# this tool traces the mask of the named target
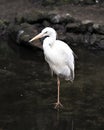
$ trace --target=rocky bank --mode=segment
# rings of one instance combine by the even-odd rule
[[[37,34],[45,27],[49,26],[54,27],[58,34],[58,39],[62,40],[73,46],[83,46],[90,49],[104,49],[104,25],[103,20],[104,8],[97,5],[91,5],[86,7],[79,5],[68,4],[66,5],[45,6],[43,5],[39,6],[39,3],[32,3],[30,2],[25,8],[24,10],[20,9],[18,9],[22,12],[18,12],[16,9],[12,16],[5,17],[5,15],[1,15],[0,26],[0,36],[7,37],[19,45],[23,44],[25,45],[29,45],[31,44],[27,42],[30,40],[28,39],[30,39]],[[39,41],[36,42],[31,45],[33,46],[37,46],[41,48],[43,48],[42,47]],[[10,12],[8,12],[8,15],[10,15]],[[14,2],[10,3],[13,4],[13,3]],[[23,6],[19,7],[22,8],[22,7]]]

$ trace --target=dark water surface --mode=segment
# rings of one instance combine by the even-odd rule
[[[74,48],[75,53],[78,55],[78,61],[76,61],[76,77],[74,83],[72,84],[61,79],[61,101],[64,106],[62,110],[58,111],[54,109],[53,103],[56,102],[57,91],[56,82],[56,77],[51,78],[48,66],[44,60],[43,53],[39,50],[37,51],[30,48],[22,47],[11,44],[4,41],[0,41],[0,130],[104,130],[104,52],[92,52],[87,50]]]

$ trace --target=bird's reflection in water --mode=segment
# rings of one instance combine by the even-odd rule
[[[56,115],[56,119],[54,119],[54,129],[65,130],[74,130],[74,121],[73,117],[69,115],[67,118],[63,115],[63,111],[59,111],[61,110],[59,108],[55,113]]]

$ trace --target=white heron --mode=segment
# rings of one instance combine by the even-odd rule
[[[54,72],[57,76],[57,84],[58,88],[57,93],[57,102],[55,104],[55,108],[57,109],[61,107],[63,107],[63,106],[60,101],[60,77],[66,78],[64,79],[67,80],[73,81],[74,79],[74,54],[71,48],[64,42],[60,40],[56,40],[57,33],[56,32],[53,28],[49,27],[47,27],[40,32],[42,33],[40,33],[34,37],[30,40],[28,41],[31,42],[37,39],[44,37],[46,37],[43,42],[43,49],[46,62],[48,63],[50,68],[52,72],[52,75]]]

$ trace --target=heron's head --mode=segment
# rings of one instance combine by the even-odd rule
[[[55,37],[56,39],[56,32],[53,28],[49,27],[47,27],[40,32],[42,33],[40,33],[34,37],[30,40],[28,41],[31,42],[37,39],[45,37]]]

